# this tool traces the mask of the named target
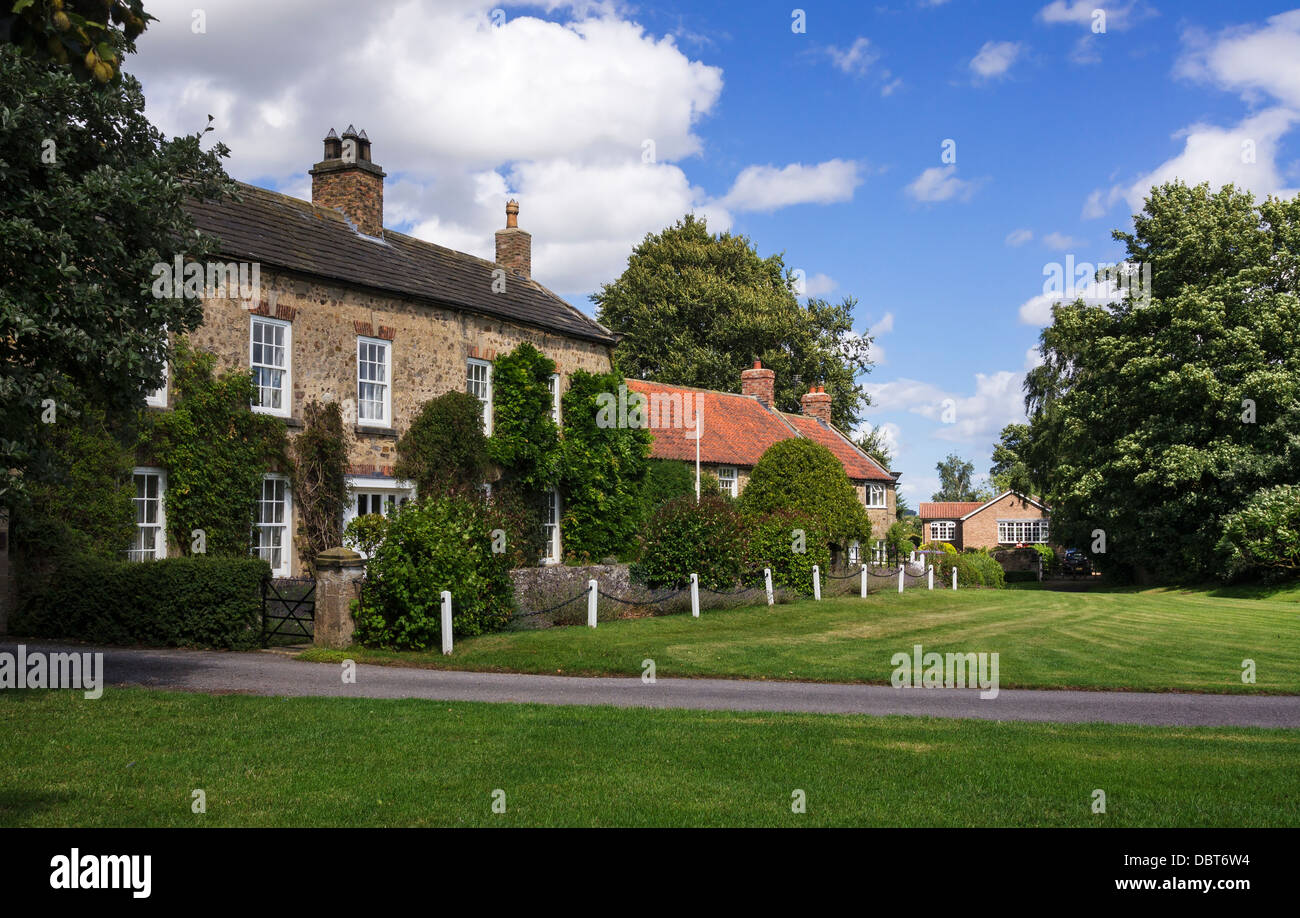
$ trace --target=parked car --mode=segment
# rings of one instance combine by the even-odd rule
[[[1069,575],[1091,575],[1092,567],[1090,559],[1079,549],[1067,549],[1060,562],[1062,573]]]

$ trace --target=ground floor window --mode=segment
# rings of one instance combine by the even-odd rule
[[[290,494],[287,477],[275,475],[264,476],[257,506],[254,553],[267,561],[275,577],[287,577],[291,575],[292,540],[290,536],[291,513],[290,508]]]
[[[931,541],[952,541],[955,536],[955,521],[937,521],[930,523]]]
[[[156,560],[166,557],[166,536],[164,511],[165,473],[161,468],[135,468],[133,474],[135,489],[136,533],[134,543],[128,551],[128,558],[132,561]]]
[[[354,518],[371,514],[390,515],[413,499],[415,495],[415,488],[407,481],[383,477],[364,477],[354,476],[347,479],[349,503],[344,513],[343,524],[345,528]],[[348,545],[356,550],[361,551],[356,546]]]
[[[1049,520],[1040,518],[1029,520],[998,520],[998,543],[1013,544],[1038,544],[1047,543]]]
[[[561,507],[559,490],[552,490],[547,496],[546,505],[543,511],[543,534],[544,542],[542,556],[543,564],[557,564],[561,558],[560,529]]]
[[[874,563],[881,564],[885,563],[887,559],[886,554],[886,544],[884,540],[876,540],[872,547],[872,559]]]

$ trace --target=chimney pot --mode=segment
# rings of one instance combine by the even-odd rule
[[[741,371],[741,387],[743,395],[754,397],[767,408],[773,407],[774,400],[775,373],[772,369],[763,368],[760,361],[756,359],[752,368]]]
[[[831,408],[832,400],[830,395],[824,392],[824,386],[813,386],[801,399],[802,414],[819,420],[827,425],[831,425]]]
[[[381,236],[383,229],[383,181],[386,173],[371,161],[370,141],[363,130],[359,135],[351,123],[340,139],[332,127],[324,139],[324,157],[308,172],[312,177],[312,204],[339,211],[361,232],[373,236]]]
[[[496,231],[496,263],[527,278],[531,275],[531,235],[518,227],[519,203],[514,199],[510,199],[506,206],[506,228]]]

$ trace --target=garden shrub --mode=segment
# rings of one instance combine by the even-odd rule
[[[261,633],[261,582],[271,574],[267,562],[254,558],[219,558],[199,556],[143,562],[114,561],[90,556],[69,557],[60,561],[55,572],[28,586],[8,626],[12,633],[37,637],[70,639],[102,644],[135,644],[245,649],[259,645]]]
[[[132,475],[134,451],[122,441],[134,438],[109,429],[102,411],[85,409],[78,418],[62,413],[54,424],[42,425],[37,449],[49,458],[27,482],[27,501],[15,509],[13,531],[15,546],[25,561],[40,563],[66,555],[92,554],[108,560],[122,560],[135,535],[134,485]]]
[[[935,571],[936,587],[941,580],[944,586],[950,586],[952,571],[955,567],[958,573],[958,586],[976,587],[984,585],[983,579],[980,568],[972,561],[970,555],[945,552],[941,554],[931,556]]]
[[[747,532],[745,550],[745,583],[763,585],[763,568],[771,568],[774,586],[784,586],[807,595],[812,595],[812,566],[818,565],[824,578],[830,567],[829,537],[819,520],[810,514],[794,510],[781,510],[758,516],[746,516],[743,521]],[[803,552],[796,551],[796,532],[803,530]]]
[[[931,542],[922,545],[920,550],[927,551],[940,551],[952,555],[958,554],[956,548],[948,542]]]
[[[656,511],[645,531],[641,559],[631,570],[634,579],[653,587],[680,587],[688,585],[690,573],[698,573],[700,587],[723,591],[733,589],[741,578],[744,546],[740,517],[721,496],[703,495],[697,504],[693,495],[672,499]]]
[[[648,524],[657,510],[671,500],[689,495],[694,496],[694,477],[693,472],[686,463],[677,460],[649,459],[640,490],[640,511],[643,526]]]
[[[1218,550],[1223,557],[1220,572],[1228,580],[1252,574],[1277,578],[1294,576],[1300,572],[1300,485],[1280,485],[1256,492],[1241,509],[1227,516],[1223,521]]]
[[[959,556],[966,559],[976,568],[982,585],[999,589],[1005,587],[1005,574],[1001,565],[990,553],[980,550],[971,550]],[[959,571],[959,582],[961,576]]]
[[[499,483],[493,489],[488,505],[488,512],[492,529],[501,529],[505,534],[505,553],[508,566],[512,568],[532,567],[539,565],[545,541],[542,526],[542,514],[545,501],[550,499],[548,494],[525,490],[522,485],[513,482]]]
[[[405,504],[389,517],[382,540],[368,564],[366,584],[356,610],[356,640],[364,645],[421,650],[440,645],[441,591],[451,591],[455,635],[472,636],[503,628],[513,613],[513,590],[507,554],[493,552],[491,534],[495,522],[485,502],[475,495],[440,495]]]
[[[425,402],[396,446],[395,477],[413,482],[420,497],[434,497],[453,492],[474,491],[488,478],[492,465],[482,421],[483,409],[477,398],[465,392],[453,390]]]
[[[650,453],[651,433],[645,427],[619,426],[609,403],[617,402],[625,381],[619,373],[594,374],[580,370],[573,373],[562,401],[562,488],[564,503],[562,523],[565,556],[583,563],[632,553],[640,517],[640,495]]]
[[[383,541],[388,527],[388,517],[378,513],[369,513],[352,518],[347,525],[343,534],[343,543],[345,547],[353,548],[368,558],[373,557],[376,550]]]
[[[1051,546],[1044,544],[1035,544],[1032,546],[1040,556],[1042,563],[1043,574],[1047,575],[1056,574],[1059,570],[1059,560],[1054,550]]]
[[[839,459],[826,447],[803,438],[791,438],[776,443],[768,448],[755,466],[739,501],[742,511],[751,516],[783,510],[795,510],[805,513],[818,522],[817,528],[826,534],[826,539],[845,549],[855,539],[865,542],[871,536],[871,523],[857,491],[850,482]]]
[[[559,445],[559,430],[552,416],[551,376],[556,370],[555,362],[544,355],[531,343],[525,341],[508,354],[498,357],[493,364],[492,384],[494,417],[493,434],[487,441],[489,455],[524,492],[545,492],[553,486],[558,475]]]

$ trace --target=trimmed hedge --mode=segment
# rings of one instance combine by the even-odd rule
[[[975,567],[979,574],[982,585],[999,589],[1005,587],[1005,574],[1000,564],[992,555],[982,551],[971,551],[963,554]]]
[[[697,504],[693,495],[672,499],[658,508],[647,526],[641,560],[630,569],[633,578],[652,587],[681,587],[689,582],[689,573],[699,574],[699,584],[704,588],[723,591],[732,589],[740,579],[744,541],[740,517],[721,496],[704,495]]]
[[[30,583],[9,625],[11,633],[24,636],[72,639],[105,644],[135,644],[243,649],[258,646],[261,634],[261,582],[271,574],[267,562],[257,558],[178,557],[148,562],[108,561],[90,556],[74,556],[60,562],[57,569],[39,582]]]
[[[745,543],[745,577],[748,584],[763,584],[763,568],[771,568],[774,586],[788,588],[806,595],[813,595],[812,567],[817,564],[824,578],[830,567],[829,535],[815,516],[795,510],[780,510],[759,517],[749,516],[744,520],[747,531]],[[795,551],[795,530],[803,530],[803,552]]]

